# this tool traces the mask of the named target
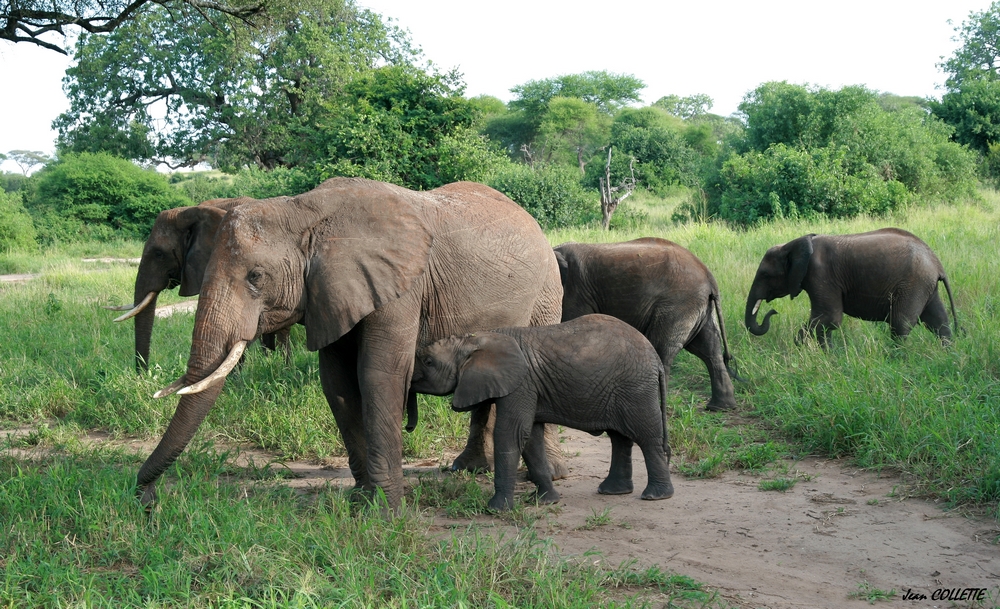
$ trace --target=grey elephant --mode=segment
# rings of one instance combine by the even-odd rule
[[[399,507],[403,492],[401,423],[417,348],[445,336],[503,326],[558,323],[562,291],[555,258],[540,227],[528,213],[500,193],[480,184],[461,182],[422,192],[358,178],[335,178],[284,203],[258,201],[239,206],[224,217],[202,282],[187,373],[155,395],[159,397],[176,392],[182,396],[164,436],[138,472],[137,483],[145,505],[155,500],[155,481],[184,449],[221,392],[223,381],[251,339],[302,322],[306,329],[307,349],[319,351],[319,371],[322,387],[342,435],[357,488],[370,492],[380,487],[392,509]]]
[[[155,316],[156,300],[161,291],[179,287],[179,296],[193,296],[199,294],[206,266],[215,245],[216,233],[226,212],[256,199],[246,197],[207,200],[197,205],[165,210],[158,215],[145,244],[137,272],[132,305],[105,307],[114,310],[128,311],[114,320],[118,322],[134,318],[135,366],[140,371],[148,368],[151,338]],[[290,356],[287,330],[282,330],[277,338],[272,333],[261,337],[262,344],[272,351],[279,342],[288,360]],[[287,201],[289,197],[275,197],[267,200],[279,203]]]
[[[774,310],[768,312],[761,323],[756,322],[760,303],[789,295],[793,299],[804,290],[809,295],[811,306],[810,321],[799,331],[798,341],[814,333],[822,346],[827,347],[830,332],[840,326],[844,314],[864,320],[889,322],[893,338],[906,338],[914,325],[921,321],[946,344],[952,335],[947,312],[938,293],[938,282],[944,283],[956,329],[958,324],[949,282],[941,263],[929,246],[913,234],[897,228],[886,228],[865,233],[841,235],[807,235],[769,249],[761,261],[748,294],[744,321],[750,332],[759,336],[767,333]]]
[[[453,408],[459,411],[482,408],[495,400],[496,418],[494,433],[495,493],[488,503],[490,509],[505,510],[513,506],[515,475],[520,457],[524,457],[530,480],[536,484],[538,501],[550,503],[559,500],[542,445],[544,423],[555,423],[597,434],[607,431],[613,447],[609,474],[597,489],[602,494],[625,494],[633,491],[631,451],[634,442],[640,446],[647,468],[648,484],[640,497],[649,500],[670,498],[674,493],[669,472],[669,448],[666,421],[666,376],[658,354],[646,338],[630,325],[611,316],[596,314],[555,325],[530,328],[505,328],[442,339],[417,351],[411,387],[418,392],[439,395],[453,394]]]
[[[621,319],[643,333],[657,351],[668,377],[675,357],[682,348],[703,360],[708,370],[713,394],[705,407],[711,411],[730,409],[736,405],[731,375],[735,377],[720,305],[720,292],[713,274],[693,253],[673,242],[658,238],[643,238],[627,242],[602,244],[564,243],[555,248],[564,291],[562,320],[566,321],[589,313],[602,313]]]

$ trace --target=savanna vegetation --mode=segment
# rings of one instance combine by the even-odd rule
[[[159,504],[147,515],[134,498],[135,472],[149,451],[131,442],[158,439],[173,412],[174,401],[150,396],[185,371],[193,318],[180,314],[158,321],[150,371],[137,375],[132,366],[132,328],[113,325],[101,306],[129,301],[136,269],[121,263],[81,262],[82,257],[138,257],[147,228],[160,210],[218,197],[297,194],[334,175],[363,176],[423,190],[463,178],[487,183],[509,195],[537,218],[553,245],[569,240],[599,242],[659,235],[689,248],[713,270],[721,289],[732,351],[745,382],[736,384],[739,415],[703,411],[708,388],[703,364],[686,352],[678,357],[669,388],[670,429],[677,470],[696,479],[734,468],[784,482],[795,459],[807,455],[850,458],[860,466],[901,473],[909,492],[996,513],[1000,498],[1000,404],[997,325],[1000,264],[992,254],[1000,237],[1000,139],[994,94],[1000,1],[958,27],[961,48],[940,66],[950,75],[941,101],[902,97],[853,85],[837,90],[771,81],[749,92],[733,117],[716,116],[706,95],[668,96],[642,106],[643,81],[630,74],[588,72],[526,82],[511,89],[512,100],[465,96],[461,76],[428,67],[405,32],[350,0],[310,0],[305,3],[219,4],[231,10],[207,19],[195,2],[147,2],[109,27],[80,35],[66,82],[71,108],[57,119],[59,151],[53,160],[30,151],[8,151],[23,171],[0,175],[0,273],[38,273],[32,281],[0,284],[0,319],[7,330],[0,348],[0,427],[20,430],[0,440],[0,603],[12,606],[594,606],[672,602],[677,606],[722,606],[721,600],[685,576],[626,563],[615,569],[562,559],[532,527],[547,509],[524,504],[501,520],[517,533],[501,538],[475,526],[442,538],[427,534],[428,509],[468,517],[483,514],[492,482],[469,476],[415,480],[399,519],[371,518],[333,487],[299,494],[282,485],[284,460],[340,457],[344,451],[318,382],[316,358],[294,328],[292,366],[253,350],[188,449],[167,473]],[[828,350],[794,340],[809,311],[807,298],[772,302],[779,312],[768,335],[753,338],[741,326],[745,294],[764,250],[804,234],[861,232],[887,226],[906,228],[924,239],[942,260],[955,292],[960,332],[948,348],[919,328],[903,343],[893,342],[885,326],[846,318]],[[421,398],[421,423],[404,441],[405,460],[439,458],[463,446],[468,420],[451,412],[446,399]],[[607,231],[601,225],[601,181],[628,190]],[[274,461],[238,466],[232,458],[244,447],[264,449]],[[158,173],[162,165],[208,171]],[[164,292],[158,304],[177,303],[176,293]]]

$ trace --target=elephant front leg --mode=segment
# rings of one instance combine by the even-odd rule
[[[348,456],[350,468],[355,480],[355,489],[369,487],[367,460],[366,456],[367,450],[362,413],[362,402],[357,380],[356,356],[353,347],[344,345],[339,342],[319,350],[319,364],[321,385],[341,434]]]
[[[546,425],[541,423],[533,423],[530,438],[522,454],[528,470],[528,478],[537,486],[536,497],[539,504],[550,504],[558,502],[560,497],[552,483],[554,478],[546,455],[547,451],[545,444]]]
[[[599,486],[597,491],[601,494],[608,494],[613,495],[628,494],[633,492],[632,470],[632,454],[633,441],[625,436],[613,430],[608,430],[607,433],[611,440],[612,448],[611,463],[609,473],[605,480]]]
[[[523,452],[532,432],[534,415],[534,402],[526,399],[510,399],[521,390],[496,401],[496,419],[494,431],[494,479],[495,493],[488,503],[488,508],[501,511],[511,509],[514,504],[514,492],[516,472]]]

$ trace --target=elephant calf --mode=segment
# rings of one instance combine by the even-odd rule
[[[957,321],[950,286],[941,262],[927,244],[909,232],[893,227],[864,233],[843,235],[807,235],[768,250],[761,261],[748,295],[744,321],[750,332],[759,336],[768,332],[772,309],[759,324],[756,317],[761,302],[788,296],[793,299],[804,290],[809,296],[811,305],[810,322],[798,333],[799,340],[815,332],[821,345],[827,346],[830,331],[840,326],[844,314],[868,321],[887,321],[895,338],[906,337],[917,322],[922,322],[944,342],[948,342],[952,335],[947,312],[938,293],[938,282],[942,282],[947,292],[956,329]]]
[[[512,507],[515,473],[522,455],[528,468],[529,479],[538,486],[537,499],[548,504],[560,498],[554,487],[543,444],[544,423],[554,423],[597,434],[608,432],[613,447],[609,474],[597,489],[601,494],[625,494],[633,491],[631,453],[633,442],[640,446],[647,466],[648,482],[641,499],[665,499],[672,496],[665,403],[666,379],[662,364],[654,348],[640,332],[616,318],[596,313],[556,325],[509,328],[445,338],[417,350],[411,389],[436,396],[454,393],[453,409],[460,412],[496,403],[494,437],[495,493],[487,506],[501,511]]]

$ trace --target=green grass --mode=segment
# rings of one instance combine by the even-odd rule
[[[177,399],[150,397],[185,371],[194,317],[181,314],[155,322],[150,371],[137,376],[132,367],[132,324],[111,324],[114,314],[99,306],[131,302],[134,265],[79,262],[82,256],[138,257],[142,243],[65,245],[53,251],[0,254],[0,271],[42,273],[32,282],[0,285],[0,426],[29,428],[26,434],[0,441],[0,606],[306,606],[511,606],[576,606],[673,602],[685,606],[715,606],[722,601],[680,575],[625,566],[608,571],[562,561],[532,530],[540,510],[523,497],[505,523],[521,533],[501,540],[476,525],[492,492],[490,480],[468,476],[427,476],[407,496],[408,512],[391,522],[357,513],[337,490],[301,495],[289,491],[268,468],[237,468],[209,448],[214,440],[263,447],[280,459],[339,457],[345,453],[319,385],[315,354],[305,351],[302,328],[293,329],[293,365],[252,348],[242,369],[229,377],[222,395],[193,442],[160,487],[166,500],[148,517],[131,495],[135,474],[145,455],[90,447],[79,440],[86,431],[106,431],[113,438],[159,438],[171,416]],[[698,359],[682,351],[673,367],[668,396],[673,463],[684,476],[709,477],[731,470],[788,480],[783,459],[810,454],[849,458],[859,466],[903,472],[907,494],[924,494],[996,510],[1000,495],[1000,274],[1000,195],[988,191],[980,201],[908,211],[890,218],[813,222],[787,221],[743,231],[702,223],[675,226],[668,220],[680,197],[662,201],[640,195],[625,201],[638,211],[611,234],[592,228],[550,232],[550,242],[623,240],[647,235],[662,236],[689,248],[711,268],[719,283],[731,350],[747,383],[736,383],[738,413],[707,413],[703,407],[709,395],[708,373]],[[795,332],[808,316],[807,297],[770,303],[780,312],[767,335],[753,338],[742,326],[744,299],[760,258],[768,247],[808,233],[860,232],[894,225],[916,232],[938,253],[951,279],[963,332],[948,349],[920,327],[902,345],[892,342],[886,326],[848,319],[825,352],[814,344],[794,345]],[[451,412],[446,399],[421,397],[418,431],[403,436],[405,460],[438,458],[463,446],[468,418]],[[428,534],[421,509],[470,519],[470,527],[443,539]],[[162,305],[180,300],[175,292],[161,295]]]
[[[760,481],[757,488],[761,491],[773,491],[786,492],[794,487],[797,481],[795,478],[778,478]]]

